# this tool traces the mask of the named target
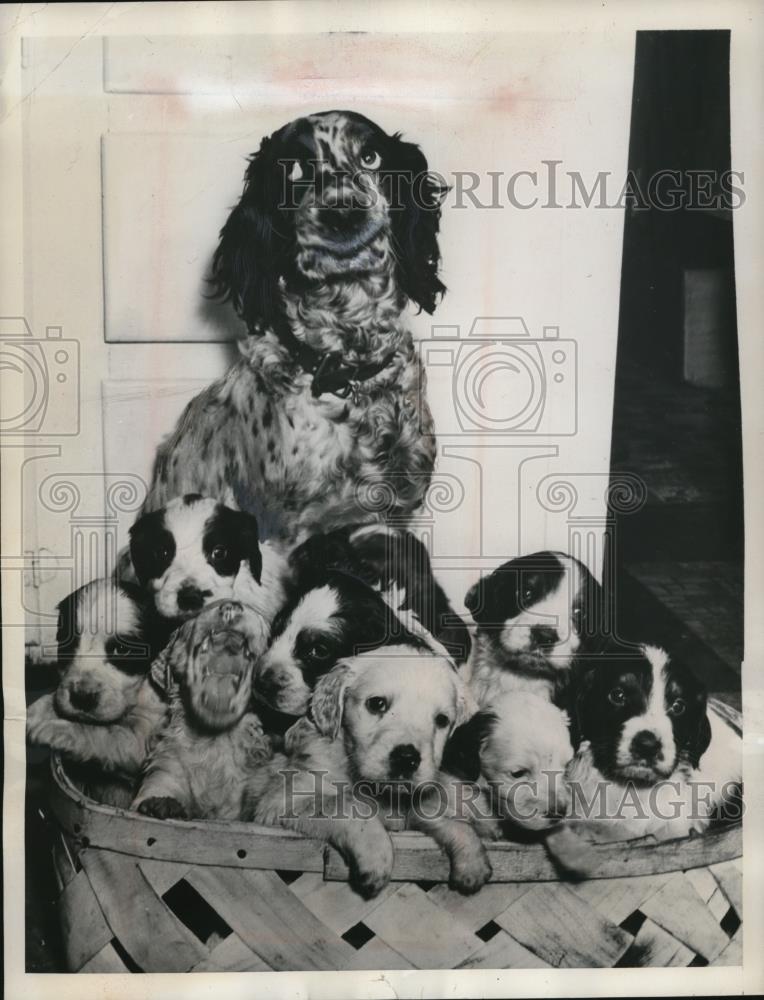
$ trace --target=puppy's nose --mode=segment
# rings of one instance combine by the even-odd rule
[[[651,761],[662,756],[662,742],[652,731],[644,730],[639,732],[632,738],[631,749],[632,754],[646,760]]]
[[[272,670],[265,670],[257,675],[255,682],[255,687],[260,694],[267,699],[272,697],[280,691],[281,684]]]
[[[243,612],[243,605],[237,601],[229,600],[220,605],[219,610],[219,615],[222,621],[227,624],[235,622]]]
[[[531,641],[534,646],[539,647],[555,645],[559,640],[559,634],[555,628],[546,626],[533,626],[530,631]]]
[[[177,602],[178,606],[181,611],[197,611],[202,608],[204,601],[204,596],[201,590],[191,585],[185,584],[179,588],[177,595]]]
[[[367,215],[365,210],[361,208],[334,206],[320,208],[318,215],[320,224],[325,227],[341,233],[353,231],[362,227],[366,221]]]
[[[98,692],[90,689],[77,686],[70,689],[69,696],[71,705],[76,709],[82,711],[92,711],[97,705],[99,698]]]
[[[391,778],[407,779],[411,777],[421,762],[421,755],[417,748],[410,744],[395,746],[389,755]]]

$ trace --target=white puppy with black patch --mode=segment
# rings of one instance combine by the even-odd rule
[[[544,551],[508,561],[472,586],[466,595],[465,603],[477,626],[469,667],[473,692],[481,705],[490,705],[503,691],[528,690],[562,705],[570,677],[570,666],[585,640],[597,634],[602,595],[601,587],[583,564],[564,553]]]
[[[206,605],[214,601],[229,598],[237,599],[255,609],[270,623],[285,600],[284,582],[287,572],[286,560],[280,548],[268,542],[259,542],[258,524],[254,515],[227,507],[213,499],[194,494],[187,494],[168,502],[167,507],[142,515],[130,529],[130,556],[133,570],[140,584],[151,597],[158,613],[166,619],[179,622],[195,615]]]
[[[109,579],[97,579],[77,589],[60,603],[57,632],[58,661],[61,677],[57,690],[36,700],[27,711],[27,737],[30,743],[51,747],[76,764],[90,765],[130,787],[137,776],[155,738],[164,723],[167,707],[148,676],[151,662],[168,638],[165,624],[157,620],[134,587],[118,585]]]

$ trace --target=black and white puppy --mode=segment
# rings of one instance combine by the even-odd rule
[[[736,792],[741,778],[742,748],[740,738],[718,714],[708,709],[706,690],[687,667],[672,659],[663,648],[642,644],[635,653],[608,649],[576,665],[573,695],[573,733],[578,749],[567,778],[577,788],[580,803],[596,802],[596,795],[603,796],[593,817],[577,816],[576,828],[597,840],[626,839],[649,834],[664,839],[704,830],[717,810]],[[623,809],[625,787],[638,801]]]
[[[465,623],[451,606],[445,593],[435,578],[429,554],[424,544],[411,532],[382,525],[356,525],[313,536],[291,552],[289,560],[297,588],[302,592],[325,582],[328,570],[339,570],[359,579],[380,592],[396,592],[396,608],[413,613],[428,632],[438,640],[458,665],[467,661],[471,646],[469,631]]]
[[[405,644],[416,649],[429,650],[447,657],[446,651],[419,623],[409,612],[396,610],[381,594],[362,580],[340,570],[329,569],[324,571],[316,582],[297,592],[274,620],[270,645],[256,667],[253,693],[258,702],[288,716],[301,716],[307,711],[316,682],[341,660],[377,648]],[[276,721],[266,716],[269,727],[279,728]]]
[[[252,514],[232,509],[211,498],[204,498],[198,494],[187,494],[169,502],[165,508],[142,515],[130,529],[130,556],[137,580],[151,597],[159,615],[176,623],[191,618],[210,602],[234,597],[256,610],[270,623],[285,599],[284,580],[286,561],[278,549],[268,542],[259,543],[257,519]]]
[[[571,664],[586,639],[597,634],[602,600],[602,589],[587,568],[578,560],[561,552],[543,551],[508,561],[472,586],[466,595],[465,603],[477,626],[471,661],[471,687],[479,703],[485,705],[506,690],[529,690],[562,704],[569,680]]]
[[[60,603],[57,635],[60,681],[55,691],[36,700],[27,711],[27,737],[30,743],[52,748],[76,764],[93,766],[100,774],[130,782],[136,777],[165,718],[166,705],[149,678],[150,665],[169,637],[166,623],[157,619],[135,588],[106,579],[98,579],[79,588]],[[121,801],[116,789],[109,789],[109,802],[127,806],[133,793],[128,790],[126,801]],[[96,794],[105,801],[106,786],[100,787]]]

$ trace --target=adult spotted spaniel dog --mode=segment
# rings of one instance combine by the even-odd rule
[[[333,110],[297,119],[264,140],[247,168],[243,195],[223,227],[213,264],[214,293],[232,302],[251,334],[240,346],[242,356],[227,373],[191,401],[172,434],[159,449],[145,511],[161,508],[172,498],[191,492],[214,496],[257,514],[264,536],[299,542],[313,531],[381,518],[375,487],[394,492],[391,512],[404,518],[422,503],[433,468],[435,449],[431,417],[424,398],[424,373],[403,313],[409,302],[431,314],[444,288],[438,276],[440,255],[437,238],[444,189],[429,177],[427,161],[418,146],[388,134],[360,114]]]

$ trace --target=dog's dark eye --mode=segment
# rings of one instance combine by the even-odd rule
[[[223,545],[218,544],[212,549],[211,558],[213,562],[222,562],[228,557],[228,549]]]
[[[620,707],[624,705],[626,698],[624,690],[620,687],[616,687],[610,691],[608,697],[610,702],[615,706]]]
[[[533,592],[531,588],[525,588],[522,592],[522,601],[525,606],[531,603],[533,599]]]
[[[381,156],[375,149],[365,149],[361,155],[361,163],[368,169],[373,170],[378,169],[381,165]]]
[[[684,700],[680,698],[676,698],[668,708],[668,714],[674,717],[680,716],[684,713],[686,706]]]
[[[449,726],[450,720],[448,716],[444,713],[438,713],[435,717],[435,723],[438,728],[445,728]]]
[[[328,644],[322,641],[318,641],[313,643],[307,651],[307,656],[312,659],[320,661],[325,660],[330,657],[332,652]]]
[[[367,709],[371,714],[378,715],[383,715],[388,710],[389,706],[388,700],[386,698],[379,696],[375,696],[367,699],[365,704]]]
[[[572,611],[572,618],[573,626],[576,632],[580,632],[583,618],[583,613],[581,608],[575,607]]]
[[[166,544],[162,544],[156,550],[156,559],[163,562],[169,561],[173,555],[171,547]]]
[[[529,773],[529,769],[521,767],[514,769],[510,769],[510,775],[514,778],[521,778],[527,776]]]
[[[115,643],[111,651],[111,656],[115,658],[125,658],[134,654],[134,651],[124,644],[119,643]]]

